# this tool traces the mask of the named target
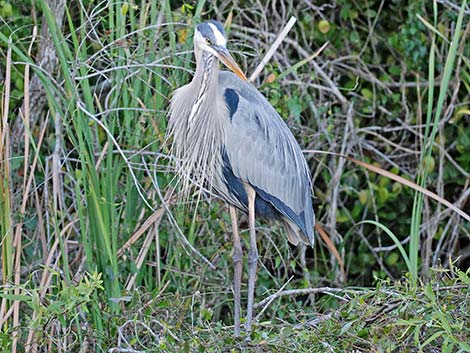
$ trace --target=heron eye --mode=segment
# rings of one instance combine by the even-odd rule
[[[206,44],[208,45],[212,45],[213,44],[211,40],[207,38],[206,39]]]

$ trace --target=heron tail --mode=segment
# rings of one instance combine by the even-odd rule
[[[306,244],[307,245],[313,245],[306,235],[304,234],[303,233],[297,225],[291,221],[285,218],[283,222],[287,232],[288,241],[292,244],[296,246],[298,245],[300,241]]]

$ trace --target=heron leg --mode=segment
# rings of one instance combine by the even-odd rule
[[[242,258],[243,256],[238,228],[237,217],[237,211],[234,206],[230,206],[230,213],[232,225],[233,238],[234,244],[233,254],[234,276],[234,336],[237,337],[240,335],[240,329],[241,293],[240,295],[241,289],[242,265]]]
[[[258,255],[256,239],[255,224],[255,205],[256,191],[251,187],[247,185],[248,207],[250,239],[250,249],[248,255],[248,302],[247,309],[246,330],[249,339],[249,334],[251,330],[253,312],[254,292],[257,268]]]

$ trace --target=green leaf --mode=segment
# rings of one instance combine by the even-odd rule
[[[390,266],[392,266],[396,265],[399,259],[399,254],[397,252],[393,252],[389,254],[386,259],[386,263]]]
[[[369,190],[360,190],[358,194],[359,198],[359,202],[363,205],[365,205],[366,204],[368,199],[369,199]]]
[[[318,24],[318,28],[321,33],[324,34],[328,33],[330,31],[331,27],[330,23],[326,20],[320,20]]]
[[[436,301],[436,297],[434,292],[430,283],[428,283],[424,288],[424,292],[427,298],[434,302]]]
[[[392,239],[399,250],[407,266],[408,270],[412,269],[411,268],[411,264],[407,254],[405,250],[401,244],[399,240],[391,230],[384,225],[378,222],[370,220],[366,220],[360,222],[355,225],[356,226],[360,224],[371,224],[376,226],[381,229]]]

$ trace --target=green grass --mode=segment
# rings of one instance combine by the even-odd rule
[[[470,352],[470,319],[468,315],[470,304],[470,276],[457,269],[448,270],[440,269],[432,272],[431,280],[425,284],[416,284],[411,279],[400,281],[377,281],[375,288],[352,288],[329,292],[329,288],[324,289],[323,294],[317,295],[315,305],[303,307],[296,305],[292,296],[284,296],[271,302],[255,327],[248,343],[245,338],[234,339],[232,335],[233,327],[225,322],[213,320],[219,303],[214,303],[211,297],[214,293],[197,292],[192,295],[181,295],[164,291],[151,293],[143,289],[135,290],[126,302],[120,303],[121,311],[117,315],[107,310],[100,312],[105,323],[102,332],[97,331],[94,323],[78,318],[73,312],[73,307],[80,306],[83,315],[92,305],[97,305],[95,295],[105,295],[100,277],[95,275],[85,278],[73,288],[63,282],[57,288],[57,295],[48,295],[40,303],[33,294],[29,299],[20,298],[40,312],[40,316],[28,325],[35,328],[39,345],[46,344],[50,339],[48,327],[53,324],[72,332],[79,330],[81,341],[67,340],[67,351],[75,351],[86,345],[92,350],[155,352],[351,352]]]
[[[434,141],[439,130],[439,125],[442,115],[444,101],[448,94],[449,83],[451,79],[458,48],[460,44],[460,38],[462,27],[462,23],[466,6],[466,0],[463,0],[461,5],[455,29],[443,70],[439,93],[436,104],[435,105],[436,98],[434,95],[434,91],[436,55],[436,40],[434,31],[429,56],[429,70],[428,79],[429,85],[427,111],[422,151],[420,154],[420,168],[417,182],[421,187],[426,187],[430,166],[430,160],[432,153]],[[410,262],[410,266],[409,271],[412,275],[414,279],[418,279],[419,264],[418,263],[419,251],[422,246],[420,239],[420,228],[422,224],[422,214],[424,203],[424,197],[422,193],[416,192],[414,197],[413,208],[411,219],[409,256]],[[433,0],[434,28],[436,28],[438,19],[437,2]]]
[[[281,288],[288,290],[334,287],[336,291],[275,299],[261,316],[249,343],[232,338],[232,243],[229,217],[223,204],[196,194],[189,205],[176,192],[174,197],[166,197],[174,185],[166,139],[166,108],[173,90],[189,81],[193,64],[191,36],[194,23],[220,14],[230,27],[230,48],[249,74],[257,64],[259,55],[283,24],[280,16],[265,19],[263,6],[242,1],[235,6],[203,1],[188,2],[181,9],[172,1],[152,1],[100,3],[88,1],[66,8],[64,28],[59,28],[45,0],[19,2],[10,8],[0,1],[0,16],[6,16],[0,31],[0,54],[8,75],[0,84],[3,99],[0,135],[0,224],[2,255],[2,269],[0,346],[4,351],[23,352],[30,347],[55,351],[124,351],[128,349],[153,352],[273,352],[461,352],[470,351],[468,255],[469,224],[400,183],[346,162],[336,184],[333,179],[340,164],[320,154],[307,155],[315,180],[317,218],[336,243],[345,264],[345,283],[338,278],[336,260],[320,239],[314,249],[290,248],[280,227],[259,222],[260,270],[257,281],[257,303]],[[433,2],[433,8],[406,2],[398,10],[378,16],[378,8],[357,10],[361,5],[339,0],[337,10],[324,6],[322,19],[330,21],[330,32],[320,32],[311,12],[299,7],[287,7],[299,21],[264,73],[278,75],[274,83],[256,82],[292,128],[303,148],[345,152],[370,164],[379,160],[381,167],[431,190],[463,209],[466,201],[459,201],[468,186],[470,142],[463,136],[468,127],[469,52],[463,1],[459,12]],[[30,80],[28,70],[42,81],[48,105],[34,126],[28,127],[18,146],[9,145]],[[37,55],[39,38],[33,41],[31,6],[49,28],[58,59],[57,73],[49,75],[33,64]],[[310,56],[328,40],[331,44],[316,58],[348,104],[341,104],[324,78],[313,69]],[[424,18],[434,16],[433,24],[422,28],[416,16],[417,12]],[[437,260],[421,257],[429,244]],[[248,231],[243,217],[240,224],[244,240]],[[456,118],[449,122],[445,112],[454,110]],[[427,76],[426,86],[413,85]],[[25,113],[34,113],[35,106],[27,107]],[[418,63],[423,51],[430,54]],[[388,22],[403,29],[389,29]],[[402,159],[395,151],[409,153]]]

